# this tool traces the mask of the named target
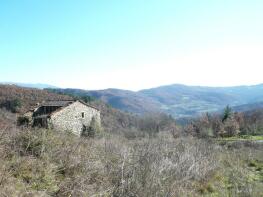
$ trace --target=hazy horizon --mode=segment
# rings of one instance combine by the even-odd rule
[[[263,85],[263,81],[262,83],[252,84],[243,84],[231,86],[218,86],[200,85],[191,85],[187,84],[177,83],[166,84],[158,86],[154,86],[147,88],[133,90],[131,89],[127,89],[112,87],[108,87],[101,89],[91,89],[75,87],[62,87],[52,84],[43,83],[39,82],[33,83],[27,83],[11,81],[7,82],[8,81],[0,81],[0,84],[9,85],[17,85],[23,87],[31,87],[29,86],[35,87],[40,86],[38,87],[45,86],[50,86],[50,88],[57,88],[68,89],[66,88],[73,89],[77,89],[88,90],[92,91],[93,90],[98,91],[108,89],[116,89],[132,91],[139,91],[154,88],[164,87],[166,86],[179,85],[193,87],[199,87],[216,88],[220,88],[237,87],[252,86]]]
[[[243,1],[238,0],[222,1],[214,1],[202,0],[197,2],[193,0],[179,1],[166,0],[162,1],[154,0],[114,1],[86,1],[82,0],[75,2],[67,0],[43,1],[15,0],[17,1],[0,1],[0,78],[2,82],[37,83],[49,84],[63,88],[76,88],[93,90],[111,88],[116,88],[130,90],[138,90],[172,84],[181,84],[199,86],[224,87],[246,85],[253,85],[262,83],[263,49],[263,28],[262,24],[263,14],[263,2],[259,0]]]

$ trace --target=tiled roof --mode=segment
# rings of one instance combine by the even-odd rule
[[[46,101],[40,104],[40,106],[52,106],[63,107],[68,105],[76,101],[72,100],[65,100],[59,101],[55,100],[57,101]]]

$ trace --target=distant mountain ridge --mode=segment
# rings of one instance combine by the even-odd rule
[[[43,89],[50,88],[59,88],[59,87],[47,84],[37,83],[27,83],[11,82],[0,82],[0,84],[5,85],[15,85],[20,87],[31,88]]]
[[[154,99],[143,94],[139,92],[135,92],[127,90],[113,89],[105,89],[107,90],[92,91],[88,91],[88,95],[99,99],[111,105],[116,108],[126,111],[140,114],[143,113],[149,113],[155,111],[159,111],[160,107],[161,107],[161,103]]]
[[[155,88],[148,89],[137,91],[133,91],[118,89],[92,90],[68,89],[55,89],[61,93],[68,93],[78,95],[87,95],[101,100],[118,109],[129,112],[140,114],[148,113],[158,111],[168,113],[177,118],[193,116],[206,112],[213,112],[221,110],[227,105],[234,106],[246,105],[263,101],[263,84],[248,86],[222,87],[189,86],[178,84],[174,84],[172,85],[162,86]]]
[[[251,110],[255,111],[253,110],[263,109],[263,100],[262,102],[258,102],[241,105],[235,106],[234,105],[233,110],[236,111],[240,112],[249,111],[253,111]]]

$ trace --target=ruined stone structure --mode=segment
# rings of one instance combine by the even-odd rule
[[[81,101],[74,100],[62,101],[48,101],[44,102],[31,112],[28,112],[24,115],[31,116],[30,120],[33,127],[34,126],[38,126],[47,128],[51,128],[56,130],[72,132],[78,135],[82,135],[92,126],[100,127],[100,111],[97,109]]]

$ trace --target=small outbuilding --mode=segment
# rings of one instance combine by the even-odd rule
[[[33,127],[34,126],[56,129],[55,130],[74,132],[74,134],[81,135],[89,135],[88,131],[89,132],[95,132],[91,130],[95,127],[100,128],[101,122],[100,115],[100,111],[96,108],[86,103],[79,100],[63,100],[61,101],[46,101],[42,103],[36,108],[26,113],[25,115],[30,116],[30,121]]]

